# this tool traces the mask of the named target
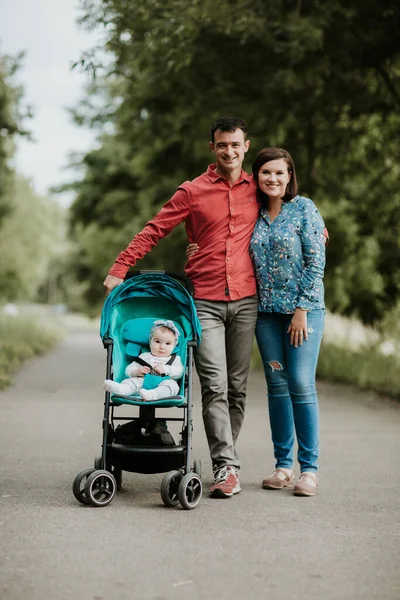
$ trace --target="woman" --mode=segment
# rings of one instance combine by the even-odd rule
[[[301,474],[294,488],[294,495],[311,496],[316,494],[319,447],[319,417],[315,378],[318,357],[325,317],[323,278],[325,263],[325,242],[324,223],[313,201],[297,194],[297,184],[293,160],[288,152],[279,148],[267,148],[260,151],[252,165],[261,211],[252,236],[250,251],[254,262],[259,294],[259,314],[256,329],[256,337],[263,363],[267,383],[270,424],[276,464],[274,473],[262,482],[263,489],[281,489],[292,484],[294,477],[293,463],[294,459],[295,433],[298,441],[298,458]]]

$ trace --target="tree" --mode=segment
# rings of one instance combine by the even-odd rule
[[[26,131],[22,129],[22,121],[24,117],[21,112],[21,106],[22,90],[20,86],[16,86],[13,82],[13,78],[21,63],[22,53],[14,58],[7,56],[0,56],[0,228],[3,219],[10,209],[9,203],[6,197],[12,177],[13,170],[10,166],[10,162],[15,150],[14,140],[16,135],[27,135]]]
[[[0,297],[1,301],[34,300],[39,289],[52,273],[51,268],[55,260],[66,254],[65,221],[64,210],[53,201],[36,195],[26,179],[18,176],[9,191],[12,208],[4,218],[0,238]]]
[[[357,0],[349,4],[342,0],[297,0],[255,1],[233,0],[185,2],[181,0],[84,0],[82,24],[104,29],[105,40],[102,54],[83,57],[83,65],[100,75],[98,86],[107,97],[104,110],[86,104],[86,118],[97,124],[112,124],[112,135],[103,138],[102,155],[107,154],[107,172],[121,168],[117,196],[113,196],[111,179],[92,181],[93,165],[89,165],[72,212],[72,225],[93,230],[93,223],[122,231],[115,215],[121,213],[131,234],[171,196],[177,184],[202,172],[209,159],[205,135],[212,120],[222,114],[235,114],[248,120],[252,142],[249,161],[261,146],[278,145],[286,147],[295,158],[302,193],[313,197],[323,213],[331,234],[326,281],[328,307],[341,313],[358,315],[368,324],[379,319],[385,310],[396,304],[400,296],[398,227],[399,199],[395,184],[398,174],[400,39],[398,35],[400,7],[395,0]],[[86,265],[90,288],[100,289],[98,281],[90,278],[90,264]],[[130,202],[134,202],[135,215],[129,218]],[[92,222],[81,220],[85,210]],[[105,48],[109,59],[101,64]],[[89,193],[81,194],[86,185]]]

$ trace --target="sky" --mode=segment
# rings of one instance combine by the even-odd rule
[[[95,145],[95,134],[90,130],[75,126],[65,108],[75,106],[84,95],[84,88],[89,76],[76,70],[71,71],[71,63],[79,58],[81,51],[90,48],[95,42],[94,35],[78,27],[75,21],[80,14],[79,7],[79,0],[0,0],[0,54],[16,54],[22,50],[26,52],[22,67],[16,76],[15,82],[23,85],[25,91],[23,103],[28,104],[33,108],[34,118],[26,121],[25,126],[30,130],[35,141],[31,142],[24,140],[18,141],[17,153],[14,161],[17,171],[31,180],[35,192],[42,195],[48,194],[49,187],[73,180],[77,173],[66,169],[69,152],[84,152]]]

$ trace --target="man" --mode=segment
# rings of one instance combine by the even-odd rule
[[[117,258],[104,282],[107,293],[122,282],[130,266],[134,265],[180,223],[184,221],[189,241],[198,244],[199,250],[187,262],[185,270],[194,287],[194,299],[202,329],[202,341],[195,353],[195,362],[201,385],[203,419],[213,467],[214,481],[210,489],[210,497],[230,497],[241,491],[239,479],[240,463],[234,448],[244,419],[246,389],[257,311],[256,282],[248,249],[252,233],[258,214],[255,185],[252,178],[241,169],[244,157],[250,146],[245,121],[232,117],[222,117],[212,125],[210,147],[217,162],[208,167],[207,171],[192,181],[183,183],[172,197]]]

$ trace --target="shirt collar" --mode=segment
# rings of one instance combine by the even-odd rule
[[[215,163],[208,166],[206,174],[208,177],[211,183],[215,183],[220,180],[225,181],[227,180],[222,176],[216,173],[216,170],[217,164]],[[242,169],[241,171],[241,175],[239,179],[236,183],[239,183],[243,181],[250,182],[252,181],[252,176],[247,173]]]
[[[296,195],[290,201],[284,202],[282,203],[281,212],[287,209],[287,207],[298,202],[299,197],[300,196]],[[261,209],[260,210],[262,215],[266,214],[267,213],[267,209],[265,207],[261,207]]]
[[[281,209],[281,211],[277,217],[277,218],[281,216],[288,208],[290,205],[295,204],[298,200],[299,196],[297,195],[287,202],[283,202]],[[267,209],[265,207],[261,207],[260,213],[263,218],[269,223],[270,223],[270,221]]]

